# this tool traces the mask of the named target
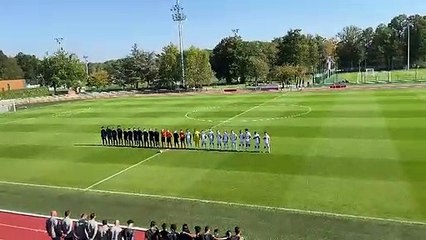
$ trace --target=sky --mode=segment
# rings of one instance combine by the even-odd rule
[[[0,0],[0,48],[8,55],[14,55],[20,52],[34,54],[41,57],[58,49],[54,38],[60,37],[64,38],[64,48],[80,56],[87,55],[90,61],[95,62],[123,57],[128,54],[131,47],[135,42],[146,51],[161,51],[162,47],[172,42],[177,43],[177,25],[172,21],[170,9],[176,0]],[[268,41],[283,35],[291,28],[301,28],[305,33],[318,34],[328,37],[334,37],[344,26],[353,25],[361,27],[374,27],[381,23],[388,23],[392,17],[401,14],[415,14],[426,15],[426,6],[424,0],[231,0],[180,0],[188,19],[184,24],[184,47],[194,45],[201,48],[213,48],[222,38],[232,34],[232,29],[240,29],[241,36],[247,40],[263,40]]]

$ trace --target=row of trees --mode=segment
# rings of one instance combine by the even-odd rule
[[[353,26],[346,27],[334,38],[328,39],[318,35],[305,34],[299,29],[289,30],[284,36],[276,38],[269,42],[255,41],[245,41],[242,37],[237,35],[223,38],[212,51],[192,47],[184,51],[185,67],[185,81],[187,87],[197,87],[210,84],[214,76],[221,81],[229,83],[238,82],[243,83],[249,81],[256,83],[260,81],[302,81],[316,73],[324,73],[327,61],[331,58],[338,68],[349,71],[360,70],[365,68],[386,69],[403,69],[409,60],[413,66],[426,67],[426,16],[415,15],[411,16],[401,15],[394,18],[387,24],[382,24],[374,28],[363,29]],[[0,79],[11,79],[23,77],[33,82],[54,87],[63,86],[70,88],[77,88],[84,85],[99,88],[113,83],[121,86],[167,88],[174,88],[181,80],[181,72],[180,53],[175,45],[171,44],[164,47],[159,54],[142,50],[136,45],[132,46],[130,53],[126,57],[101,63],[89,63],[87,74],[84,63],[74,55],[63,51],[59,51],[40,60],[34,56],[21,53],[14,57],[7,57],[0,50]],[[408,60],[408,38],[409,34],[411,47],[410,56]]]

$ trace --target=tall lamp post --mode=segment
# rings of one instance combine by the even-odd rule
[[[89,68],[88,63],[89,65],[88,56],[86,55],[82,57],[85,59],[85,67],[87,78],[89,75]]]
[[[181,81],[182,87],[185,87],[185,71],[184,60],[183,39],[183,23],[187,18],[183,11],[183,7],[180,5],[180,1],[176,0],[176,4],[171,8],[173,22],[174,21],[178,23],[179,49],[180,51],[181,69]]]
[[[410,22],[407,22],[407,28],[408,34],[407,32],[408,37],[407,42],[407,70],[410,70],[410,54],[411,48],[410,50],[411,46],[410,47],[411,43],[411,32],[410,28],[412,27]]]

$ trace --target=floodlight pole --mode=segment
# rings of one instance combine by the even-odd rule
[[[179,45],[181,65],[181,81],[182,87],[185,87],[185,70],[184,61],[183,32],[183,23],[187,18],[185,14],[183,12],[183,8],[180,4],[180,0],[176,0],[176,4],[173,6],[171,10],[172,14],[172,19],[173,21],[178,23],[178,27]]]
[[[408,36],[407,51],[407,69],[409,72],[410,68],[410,23],[406,24],[408,25],[407,30],[408,28]]]
[[[85,59],[85,67],[87,78],[89,75],[89,70],[88,63],[89,65],[88,56],[87,57],[86,55],[82,57]]]
[[[64,38],[62,37],[57,37],[56,39],[55,37],[55,41],[57,42],[59,49],[58,47],[59,51],[63,51],[62,43],[64,40]]]

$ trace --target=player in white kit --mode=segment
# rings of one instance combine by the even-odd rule
[[[210,129],[208,133],[209,143],[209,149],[213,149],[214,147],[214,138],[215,138],[213,130]]]
[[[245,129],[245,150],[247,151],[249,150],[251,146],[250,141],[251,143],[251,138],[252,138],[251,134],[248,129]]]
[[[237,141],[238,137],[236,133],[232,130],[230,135],[231,143],[231,149],[234,151],[238,150],[237,149]]]
[[[222,143],[223,137],[219,130],[218,129],[216,134],[217,144],[217,149],[221,150],[222,148]]]
[[[260,144],[261,140],[260,135],[256,132],[254,132],[254,136],[253,137],[255,145],[254,148],[255,146],[255,151],[260,152]]]
[[[204,130],[201,132],[201,147],[205,149],[207,148],[207,143],[208,137]]]
[[[228,150],[229,135],[228,134],[226,130],[225,129],[223,136],[223,149]]]
[[[239,138],[240,138],[239,150],[243,150],[245,145],[245,134],[244,132],[240,130]]]
[[[192,148],[192,135],[189,129],[186,131],[185,138],[186,136],[186,144],[187,148]]]
[[[272,152],[271,151],[270,144],[271,139],[267,132],[265,132],[264,135],[263,139],[264,141],[264,151],[268,153]]]

